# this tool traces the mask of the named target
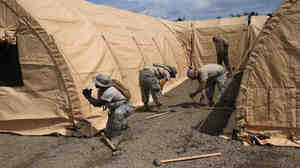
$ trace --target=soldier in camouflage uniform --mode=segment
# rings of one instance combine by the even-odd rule
[[[216,48],[217,58],[217,64],[222,65],[223,65],[223,62],[226,68],[230,75],[231,73],[231,68],[229,60],[228,51],[229,46],[228,41],[220,37],[213,37],[212,40],[214,43]]]
[[[141,90],[142,102],[143,100],[145,111],[150,110],[148,103],[149,103],[149,97],[151,92],[151,94],[155,104],[159,107],[162,105],[160,101],[160,97],[162,96],[162,91],[164,86],[170,79],[171,78],[176,78],[177,71],[175,67],[170,66],[166,65],[159,65],[155,64],[152,66],[146,66],[142,68],[139,72],[139,83]]]
[[[91,95],[92,93],[92,89],[85,89],[83,90],[83,94],[88,101],[94,106],[99,107],[107,107],[109,110],[108,119],[106,129],[106,135],[112,138],[121,135],[121,131],[127,128],[128,128],[128,123],[127,119],[129,116],[134,110],[134,109],[130,104],[126,97],[116,88],[113,85],[112,81],[110,77],[105,75],[100,74],[94,77],[93,78],[93,82],[98,90],[98,97],[94,99]]]
[[[196,96],[196,95],[200,93],[202,94],[201,98],[207,98],[209,102],[208,101],[209,106],[213,106],[214,105],[213,96],[214,98],[215,85],[217,84],[218,87],[220,91],[221,96],[224,92],[226,88],[225,83],[227,79],[227,73],[224,69],[223,66],[216,64],[208,64],[203,66],[198,70],[194,70],[190,68],[187,72],[188,79],[189,78],[193,80],[198,80],[199,84],[199,88],[194,92],[190,94],[191,99],[192,98]]]

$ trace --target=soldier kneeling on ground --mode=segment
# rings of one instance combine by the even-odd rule
[[[110,138],[119,137],[117,136],[121,135],[121,131],[127,129],[128,127],[128,120],[127,118],[132,114],[134,110],[133,106],[131,106],[127,97],[122,93],[120,89],[117,88],[113,81],[109,76],[101,74],[98,75],[92,78],[92,80],[98,90],[98,94],[97,98],[94,98],[90,95],[92,95],[92,89],[83,89],[82,93],[85,97],[93,106],[98,107],[104,107],[109,109],[107,125],[106,124],[105,134]]]
[[[188,69],[187,74],[188,78],[194,80],[198,80],[199,84],[199,88],[194,92],[190,94],[190,97],[193,98],[198,94],[201,93],[200,103],[211,106],[215,105],[213,99],[214,95],[215,87],[216,83],[220,91],[220,95],[224,94],[225,88],[226,88],[225,83],[227,79],[227,73],[224,69],[223,66],[216,64],[209,64],[202,66],[199,70],[195,70],[191,68]],[[207,102],[203,103],[204,100],[208,100],[208,104]]]

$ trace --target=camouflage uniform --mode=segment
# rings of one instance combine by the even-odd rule
[[[217,86],[220,91],[220,95],[222,95],[224,92],[226,88],[225,83],[227,79],[227,73],[225,73],[223,66],[216,64],[207,64],[199,69],[198,71],[200,79],[201,80],[205,80],[207,81],[205,90],[207,98],[211,104],[213,101],[214,94],[215,90],[215,85],[217,85]]]
[[[119,90],[112,86],[104,91],[105,92],[98,92],[98,99],[104,100],[108,102],[106,105],[109,110],[109,115],[106,128],[108,134],[112,136],[116,136],[121,134],[121,130],[126,129],[128,126],[128,118],[130,114],[134,111],[134,109],[129,103],[124,96]]]
[[[162,95],[162,90],[160,86],[160,80],[164,79],[169,80],[170,78],[170,73],[166,70],[164,68],[153,66],[147,66],[145,67],[139,71],[139,83],[141,91],[142,100],[144,104],[144,105],[148,105],[149,101],[149,96],[151,91],[151,93],[152,97],[156,105],[160,104],[160,98]]]
[[[216,49],[217,57],[217,64],[222,65],[223,65],[223,62],[228,72],[231,72],[231,67],[229,61],[228,53],[228,49],[229,45],[227,40],[217,37],[214,37],[215,41],[214,39]]]

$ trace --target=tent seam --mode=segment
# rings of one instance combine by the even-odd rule
[[[181,47],[182,46],[178,44],[182,44],[178,39],[174,32],[174,30],[169,26],[161,20],[159,19],[157,19],[158,21],[159,22],[165,27],[169,30],[176,40],[176,44]],[[185,50],[183,50],[185,55],[188,57],[189,57],[188,52],[187,50],[183,48]],[[173,54],[173,57],[175,60],[174,56]]]

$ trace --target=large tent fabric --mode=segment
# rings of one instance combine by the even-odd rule
[[[188,65],[194,68],[200,68],[202,65],[210,63],[216,63],[217,59],[215,46],[212,40],[212,36],[220,36],[226,38],[229,43],[229,56],[230,62],[234,72],[236,73],[242,70],[242,66],[246,63],[248,57],[245,56],[253,44],[256,38],[264,25],[264,23],[268,18],[268,16],[252,16],[252,20],[250,25],[248,25],[248,19],[247,15],[242,17],[214,19],[198,21],[170,22],[164,21],[171,29],[176,35],[182,46],[186,51],[188,55]],[[190,85],[188,89],[193,90],[199,87],[197,81],[190,81]],[[228,95],[227,94],[227,99],[231,102],[235,102],[232,100],[235,96],[235,92]]]
[[[266,143],[283,146],[299,146],[300,134],[300,61],[300,0],[285,0],[277,10],[273,13],[273,17],[269,19],[253,45],[253,47],[247,56],[248,60],[244,68],[244,75],[241,84],[239,96],[237,100],[236,120],[237,128],[241,131],[241,135],[249,133],[257,133],[267,135],[271,139],[265,139]]]
[[[248,28],[248,38],[246,41],[247,44],[246,45],[247,47],[243,55],[242,54],[240,58],[237,59],[239,60],[235,62],[238,64],[235,64],[236,69],[236,73],[239,72],[243,72],[244,69],[248,61],[249,52],[251,51],[255,42],[256,38],[262,30],[265,24],[265,22],[270,18],[267,16],[252,16],[251,23],[251,24]]]
[[[83,135],[92,135],[106,126],[107,113],[100,109],[92,107],[81,95],[81,89],[88,87],[94,88],[90,78],[98,73],[107,74],[128,86],[133,96],[132,102],[135,106],[141,103],[138,82],[138,71],[142,66],[157,63],[163,63],[175,66],[178,70],[178,78],[170,82],[166,87],[166,91],[170,90],[184,80],[187,61],[187,54],[180,44],[175,35],[160,19],[99,5],[95,5],[81,0],[67,0],[61,1],[45,0],[41,1],[11,0],[0,0],[0,30],[16,29],[16,38],[24,84],[24,86],[14,87],[0,86],[0,132],[12,132],[25,135],[39,135],[53,133],[59,133],[65,135],[74,135],[68,128],[74,124],[83,129],[79,132]]]
[[[17,45],[19,58],[24,86],[11,87],[7,86],[0,86],[0,132],[11,132],[26,135],[40,135],[54,133],[66,135],[84,135],[89,136],[104,128],[107,120],[107,112],[101,109],[92,107],[81,94],[81,90],[87,87],[94,88],[90,78],[98,73],[107,74],[128,86],[133,96],[132,102],[135,106],[141,104],[138,82],[138,70],[145,65],[150,65],[154,63],[162,63],[175,66],[178,70],[178,77],[170,82],[165,88],[165,92],[175,87],[186,79],[186,69],[190,64],[197,68],[204,64],[216,62],[215,48],[210,38],[214,35],[224,36],[230,42],[229,54],[233,66],[237,67],[249,57],[242,57],[246,53],[263,26],[267,18],[263,16],[254,17],[251,25],[247,25],[247,17],[220,19],[190,22],[172,22],[109,7],[94,4],[81,0],[66,0],[62,1],[56,0],[31,1],[21,0],[0,0],[0,33],[1,41]],[[77,132],[67,129],[76,124]]]
[[[189,65],[193,65],[194,68],[198,68],[205,64],[217,62],[216,50],[212,40],[212,36],[220,36],[226,38],[229,43],[229,56],[232,67],[235,68],[234,72],[240,79],[240,74],[248,60],[247,55],[251,49],[257,37],[264,26],[265,22],[268,18],[268,16],[252,16],[250,25],[248,25],[248,16],[241,16],[243,17],[214,19],[199,21],[175,22],[170,25],[184,48],[186,49],[190,56]],[[211,134],[226,133],[231,134],[234,126],[235,113],[231,115],[230,119],[228,119],[229,113],[223,111],[221,115],[219,111],[211,113],[213,117],[208,117],[201,125],[199,129],[200,131]],[[231,78],[226,93],[217,104],[219,106],[229,105],[230,106],[235,105],[237,95],[238,95],[240,80],[237,79],[233,80]],[[198,82],[191,82],[190,87],[191,90],[198,88]],[[218,126],[216,126],[214,121],[219,119],[222,120]],[[220,126],[221,125],[227,128],[217,128],[217,132],[215,128]],[[229,120],[227,127],[225,122]],[[213,116],[218,114],[218,117]]]
[[[178,38],[185,48],[190,55],[190,60],[195,68],[199,68],[201,65],[211,63],[216,63],[217,58],[216,55],[216,50],[212,40],[212,36],[219,36],[225,38],[229,43],[229,56],[230,62],[234,68],[238,68],[241,63],[246,52],[251,45],[255,38],[257,36],[268,17],[266,16],[252,16],[252,23],[248,25],[248,16],[241,16],[243,17],[227,18],[214,19],[199,21],[192,21],[180,22],[172,23],[172,28],[177,35]]]

